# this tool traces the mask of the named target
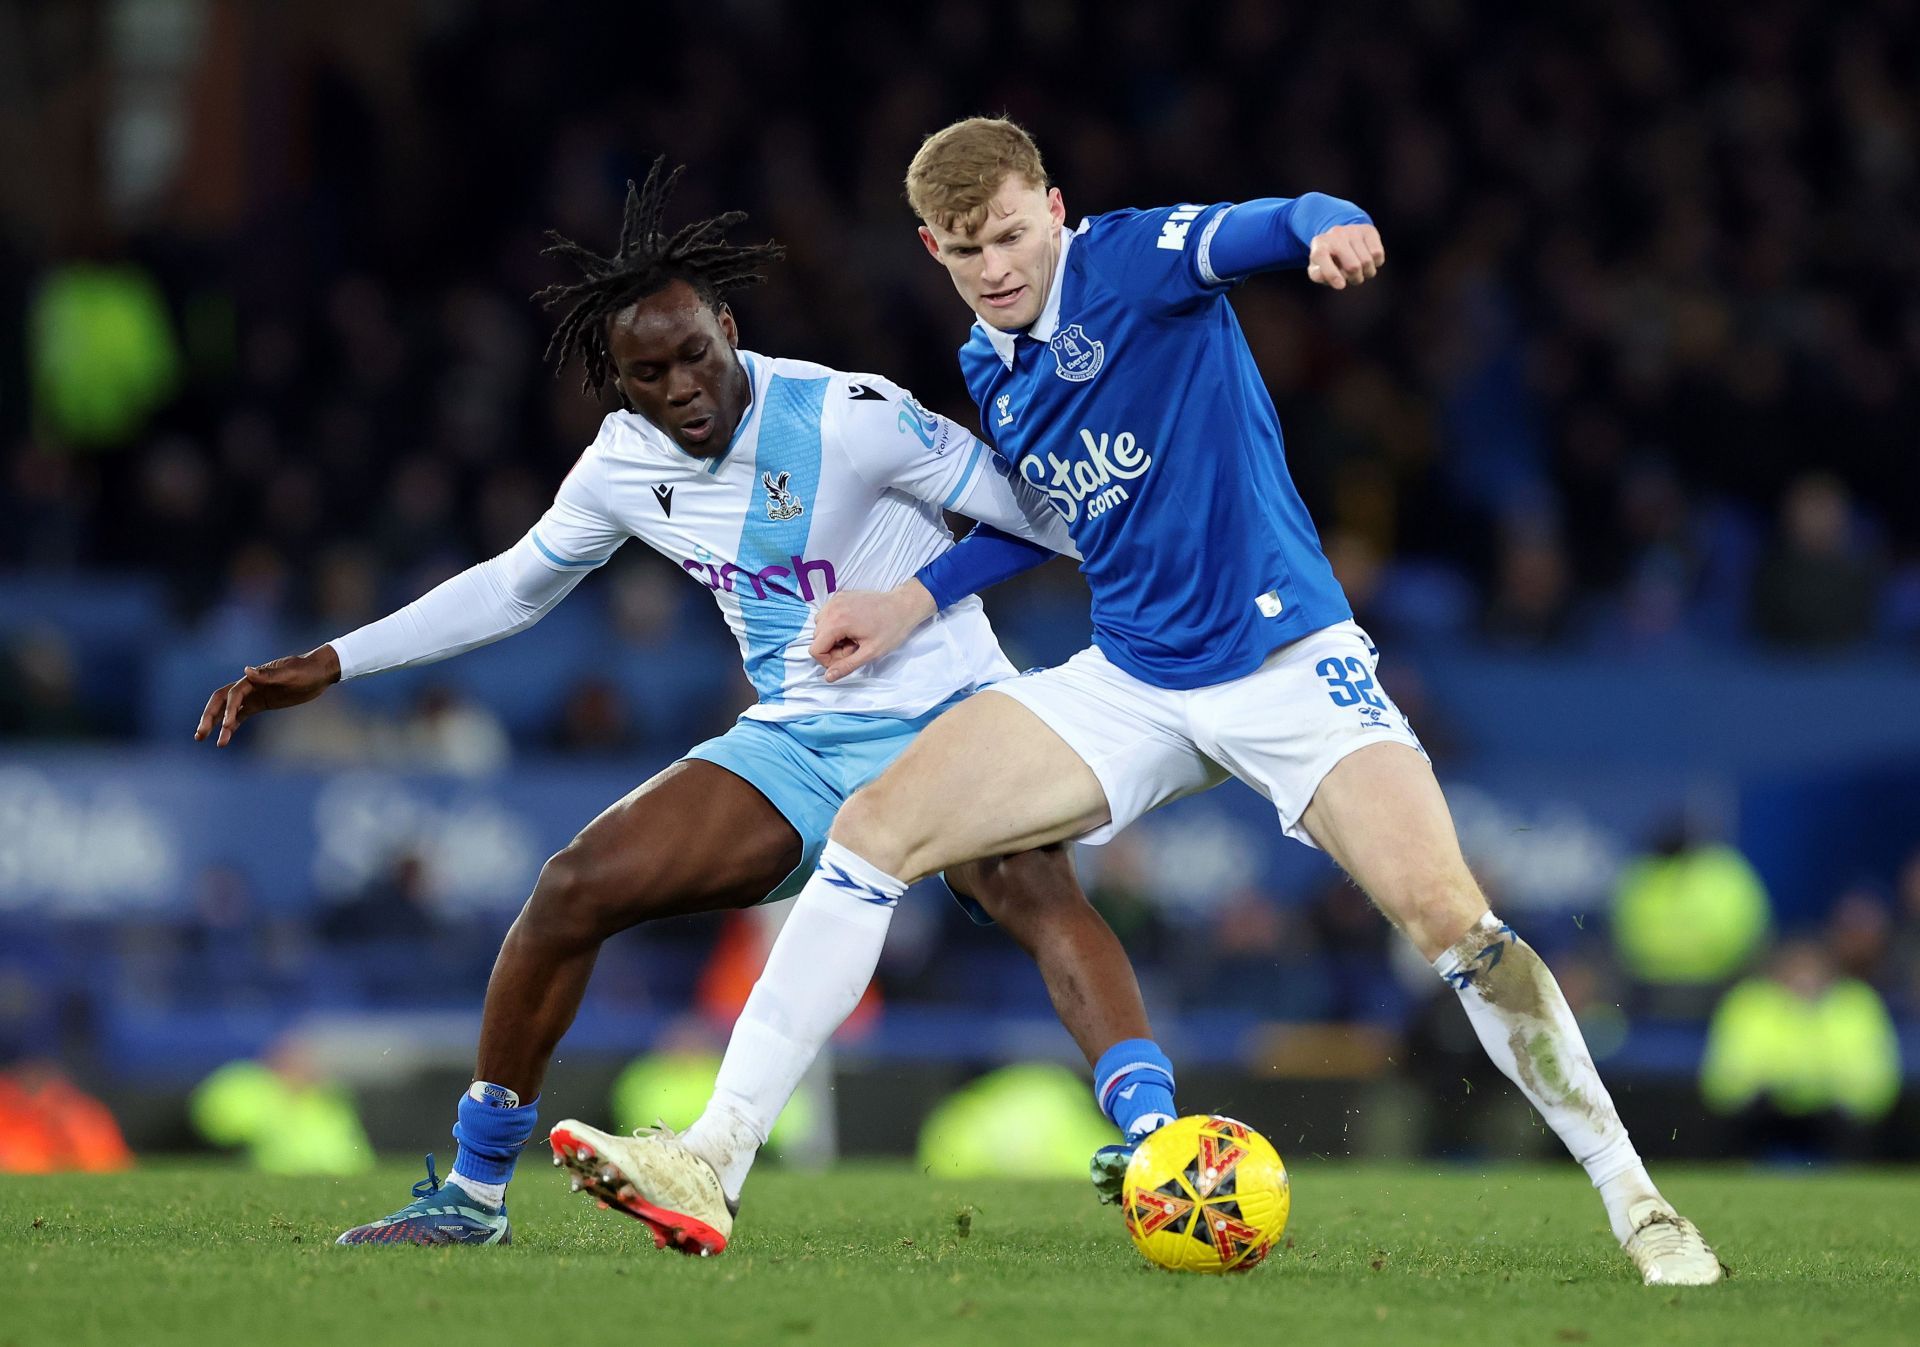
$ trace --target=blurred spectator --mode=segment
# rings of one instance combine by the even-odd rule
[[[1834,902],[1828,913],[1825,928],[1825,941],[1838,975],[1882,989],[1887,979],[1888,957],[1893,930],[1891,915],[1880,895],[1870,888],[1856,887],[1843,892]]]
[[[1121,833],[1095,852],[1095,865],[1081,867],[1091,902],[1122,942],[1136,956],[1168,948],[1171,936],[1152,893],[1139,830]]]
[[[549,729],[547,746],[556,752],[586,756],[616,756],[632,752],[640,746],[640,737],[634,726],[630,707],[623,693],[606,679],[589,678],[574,685],[567,695],[558,719]]]
[[[1783,944],[1766,974],[1743,981],[1731,990],[1714,1013],[1700,1075],[1702,1094],[1715,1111],[1739,1118],[1748,1147],[1794,1153],[1860,1150],[1872,1125],[1891,1110],[1900,1087],[1900,1046],[1883,1001],[1868,984],[1840,976],[1830,954],[1815,942],[1800,940]]]
[[[1649,854],[1625,867],[1616,890],[1611,917],[1615,948],[1625,973],[1645,990],[1649,1011],[1688,1017],[1704,1016],[1721,987],[1745,968],[1766,939],[1771,923],[1767,893],[1753,867],[1731,846],[1702,840],[1683,822],[1674,823]]]
[[[1889,954],[1889,961],[1893,970],[1893,994],[1902,1010],[1909,1015],[1920,1015],[1920,847],[1916,849],[1903,863],[1896,879],[1897,926]]]
[[[625,1132],[664,1122],[681,1129],[701,1115],[712,1095],[725,1043],[724,1036],[696,1020],[669,1031],[656,1049],[629,1062],[612,1084],[610,1101],[614,1126]],[[796,1092],[777,1119],[768,1138],[765,1154],[784,1163],[820,1150],[822,1141],[830,1142],[831,1120],[820,1116],[820,1101],[805,1088]]]
[[[30,317],[36,417],[47,434],[68,445],[93,449],[117,446],[130,438],[173,390],[179,374],[179,355],[162,291],[149,271],[131,262],[106,264],[75,261],[51,268],[42,280]]]
[[[955,1177],[1063,1178],[1084,1176],[1088,1155],[1113,1139],[1113,1129],[1090,1097],[1085,1082],[1074,1072],[1052,1063],[1023,1063],[998,1069],[978,1078],[941,1102],[928,1115],[919,1135],[918,1160],[923,1169],[932,1175]]]
[[[512,756],[507,733],[493,713],[475,701],[445,685],[433,685],[424,690],[388,741],[394,765],[412,769],[479,777],[498,771]]]
[[[1339,877],[1324,885],[1305,914],[1318,951],[1317,963],[1325,971],[1329,998],[1325,1018],[1344,1021],[1397,1021],[1402,1006],[1388,961],[1389,942],[1395,938],[1392,928],[1357,886]]]
[[[323,916],[319,928],[322,937],[337,944],[370,941],[423,941],[434,933],[437,919],[427,889],[425,866],[417,855],[403,852],[364,889]]]
[[[1251,1012],[1266,1018],[1309,1021],[1329,1018],[1333,1005],[1332,972],[1318,954],[1313,930],[1298,911],[1288,909],[1257,889],[1242,888],[1229,895],[1210,915],[1203,945],[1189,949],[1183,964],[1183,1000],[1187,1007]]]
[[[234,739],[234,745],[255,750],[265,757],[291,765],[314,768],[343,767],[375,763],[393,746],[384,721],[367,713],[348,690],[337,688],[296,710],[258,717],[247,723],[242,735]]]
[[[1761,566],[1754,584],[1753,617],[1756,633],[1773,644],[1804,649],[1832,649],[1855,644],[1871,634],[1876,616],[1880,578],[1879,566],[1857,539],[1851,516],[1852,504],[1843,483],[1828,474],[1813,473],[1796,481],[1783,501],[1780,536]]]
[[[265,1061],[234,1061],[218,1069],[195,1089],[190,1106],[194,1127],[207,1142],[225,1148],[242,1148],[255,1169],[277,1175],[352,1175],[369,1171],[375,1160],[348,1090],[321,1075],[311,1053],[295,1040],[285,1038],[271,1050]]]
[[[98,733],[98,724],[79,700],[73,652],[66,638],[56,629],[40,628],[19,636],[0,649],[0,736],[21,739],[87,739]]]
[[[0,1076],[0,1173],[107,1172],[131,1168],[134,1158],[111,1111],[99,1100],[79,1089],[56,1064],[32,1061]]]
[[[1489,642],[1500,649],[1545,650],[1566,643],[1572,632],[1572,611],[1569,570],[1563,546],[1548,525],[1531,520],[1511,527],[1504,538],[1496,570],[1495,586],[1485,617],[1484,630]]]

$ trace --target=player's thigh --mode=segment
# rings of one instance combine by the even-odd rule
[[[1385,742],[1362,747],[1337,762],[1322,780],[1301,820],[1306,833],[1354,879],[1430,960],[1452,945],[1484,913],[1487,905],[1464,860],[1450,813],[1432,768],[1423,755],[1405,744]]]
[[[639,919],[748,906],[765,899],[801,862],[802,844],[797,830],[758,788],[734,772],[709,761],[688,758],[672,765],[597,816],[551,864],[567,865],[569,886],[630,910]]]
[[[1097,777],[1066,742],[1023,704],[988,689],[937,718],[887,770],[848,801],[833,824],[832,837],[883,868],[910,880],[979,857],[1024,851],[1085,833],[1105,821],[1108,807]]]

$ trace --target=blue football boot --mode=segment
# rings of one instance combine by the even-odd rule
[[[412,1186],[415,1200],[391,1215],[344,1232],[335,1242],[340,1245],[385,1244],[442,1245],[449,1244],[511,1244],[511,1232],[505,1207],[491,1208],[479,1204],[456,1183],[443,1186],[436,1173],[432,1155],[426,1156],[427,1179]]]

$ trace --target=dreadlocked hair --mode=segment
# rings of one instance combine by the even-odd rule
[[[686,225],[669,237],[660,230],[664,209],[685,167],[665,171],[665,155],[654,161],[643,185],[628,181],[621,231],[614,254],[603,257],[550,229],[542,256],[561,256],[577,264],[584,278],[578,282],[547,287],[532,297],[548,308],[567,301],[573,304],[552,334],[544,355],[559,371],[574,354],[580,354],[585,368],[583,391],[593,395],[607,382],[611,361],[607,341],[607,320],[634,301],[655,294],[676,279],[689,283],[707,304],[717,309],[728,291],[765,280],[758,268],[785,255],[785,248],[775,243],[733,246],[722,238],[726,230],[747,218],[744,211],[732,211]]]

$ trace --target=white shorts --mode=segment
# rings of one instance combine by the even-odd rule
[[[1300,821],[1325,775],[1346,755],[1369,744],[1392,741],[1425,753],[1403,714],[1376,683],[1377,651],[1361,627],[1349,620],[1321,630],[1273,652],[1255,672],[1229,682],[1188,690],[1169,690],[1148,684],[1112,664],[1097,647],[1088,647],[1062,665],[994,684],[990,691],[1016,699],[1054,730],[1095,773],[1110,805],[1111,822],[1079,839],[1101,844],[1149,810],[1237,777],[1273,802],[1286,834],[1313,846]]]

